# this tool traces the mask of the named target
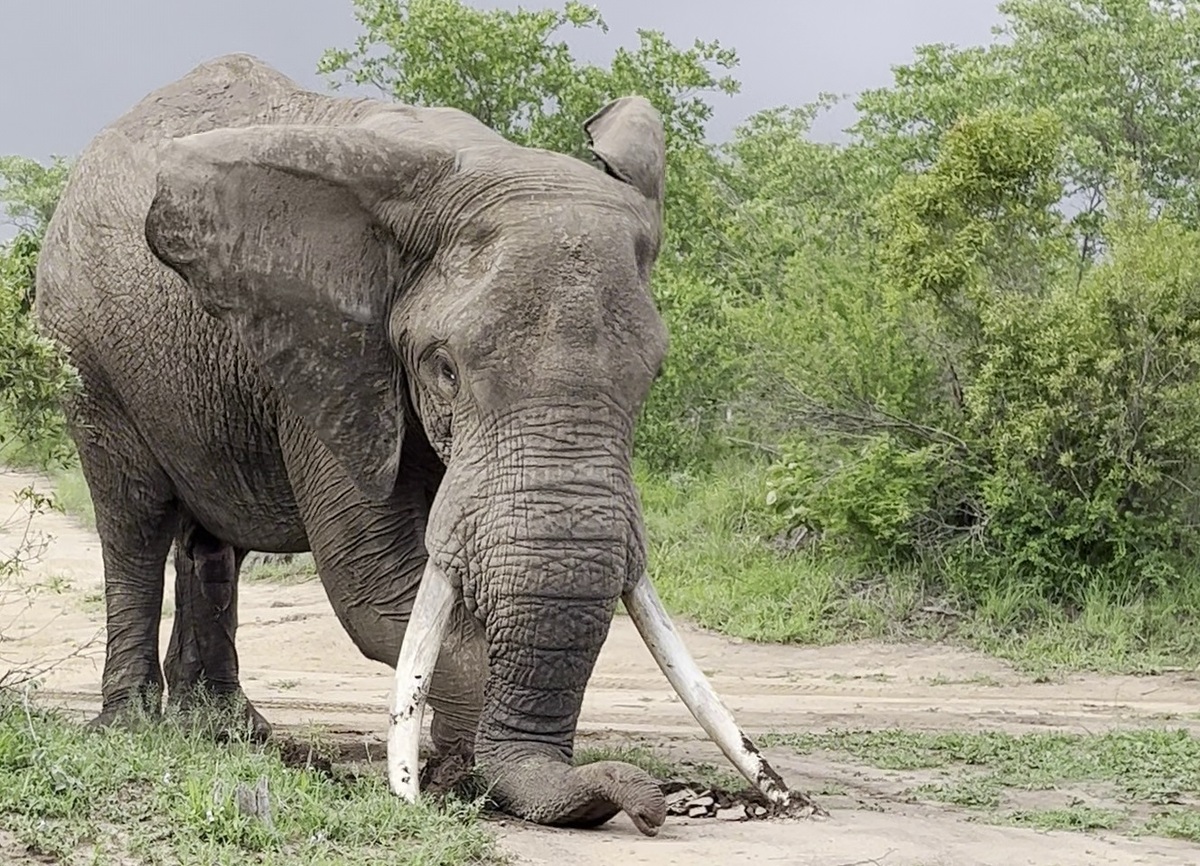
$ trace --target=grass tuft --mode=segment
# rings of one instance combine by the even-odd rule
[[[90,732],[54,712],[38,708],[11,694],[0,695],[0,820],[31,853],[63,861],[84,854],[90,863],[169,862],[182,866],[251,862],[262,864],[407,864],[429,866],[502,863],[491,836],[477,820],[479,805],[452,800],[406,804],[391,794],[381,772],[332,774],[312,768],[288,768],[276,746],[257,747],[237,740],[222,744],[167,721],[143,728],[136,734],[121,730]],[[238,784],[252,788],[265,779],[270,805],[270,822],[238,807]]]
[[[989,821],[1050,829],[1126,829],[1200,841],[1200,823],[1195,818],[1200,802],[1200,739],[1185,730],[1152,729],[1110,732],[1098,735],[1055,733],[929,733],[898,730],[847,732],[771,734],[761,738],[762,746],[786,746],[803,755],[817,752],[883,770],[902,771],[941,771],[939,779],[915,787],[911,793],[916,798],[977,810]],[[1020,805],[1020,796],[1032,792],[1053,792],[1065,798],[1076,789],[1082,795],[1102,790],[1107,801],[1102,807],[1077,796],[1061,807],[1034,810]]]
[[[251,582],[273,583],[284,585],[292,585],[314,581],[318,578],[315,563],[310,555],[301,555],[288,560],[273,559],[254,561],[241,569],[241,578]]]

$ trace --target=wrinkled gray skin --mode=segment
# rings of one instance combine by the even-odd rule
[[[630,97],[608,104],[586,126],[599,165],[514,145],[463,113],[312,94],[253,58],[238,55],[213,60],[146,98],[98,136],[79,160],[47,234],[38,273],[37,312],[43,331],[67,347],[85,390],[66,407],[94,502],[103,549],[108,632],[100,725],[111,724],[133,705],[157,713],[163,681],[156,652],[166,556],[175,541],[179,598],[165,669],[168,695],[186,708],[197,693],[241,696],[235,640],[237,571],[247,551],[312,551],[335,614],[366,657],[395,665],[427,554],[450,578],[460,594],[431,688],[434,744],[442,753],[472,753],[504,809],[540,823],[599,824],[623,809],[651,832],[665,817],[659,788],[639,769],[613,762],[575,769],[569,763],[582,696],[620,596],[643,572],[646,547],[629,463],[634,422],[666,350],[666,334],[646,287],[659,244],[664,162],[662,121],[645,100]],[[264,736],[269,726],[250,706],[249,719]]]

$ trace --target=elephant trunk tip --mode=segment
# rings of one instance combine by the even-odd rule
[[[648,836],[656,835],[666,819],[666,801],[660,785],[645,771],[633,765],[617,761],[602,761],[575,767],[539,756],[508,765],[498,772],[483,771],[490,779],[493,799],[505,811],[535,823],[567,827],[588,828],[602,825],[624,810],[640,832]]]

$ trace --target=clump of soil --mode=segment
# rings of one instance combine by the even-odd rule
[[[684,818],[716,818],[716,813],[734,808],[742,809],[742,820],[763,820],[769,818],[798,818],[827,817],[828,813],[806,795],[793,790],[785,805],[775,804],[753,788],[730,790],[697,782],[672,781],[661,783],[662,792],[667,800],[667,814]]]
[[[716,786],[707,786],[701,783],[680,781],[663,781],[660,786],[666,798],[668,815],[696,819],[717,817],[719,811],[741,808],[744,815],[738,820],[762,820],[770,818],[803,818],[828,815],[804,794],[793,791],[787,803],[782,805],[772,803],[760,792],[751,788],[732,791]]]
[[[465,754],[453,753],[449,754],[430,756],[426,761],[419,774],[419,784],[421,791],[437,799],[442,799],[451,796],[466,800],[473,800],[484,792],[482,781],[475,771],[473,756]]]
[[[311,769],[330,778],[335,778],[333,766],[335,759],[319,752],[314,745],[289,737],[285,737],[275,740],[281,762],[286,766],[293,769]]]

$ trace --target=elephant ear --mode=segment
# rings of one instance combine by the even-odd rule
[[[212,130],[173,141],[161,153],[156,193],[146,218],[145,237],[153,254],[182,277],[205,312],[228,325],[293,411],[341,463],[361,490],[373,497],[386,497],[394,487],[404,432],[403,374],[387,335],[387,315],[401,268],[412,259],[376,217],[384,201],[390,214],[414,202],[448,156],[430,149],[406,148],[365,128],[278,126]]]
[[[584,131],[588,137],[590,150],[603,164],[608,174],[633,186],[654,206],[656,215],[661,222],[665,183],[666,154],[665,149],[665,134],[661,116],[649,101],[642,97],[628,95],[609,102],[584,123]]]

